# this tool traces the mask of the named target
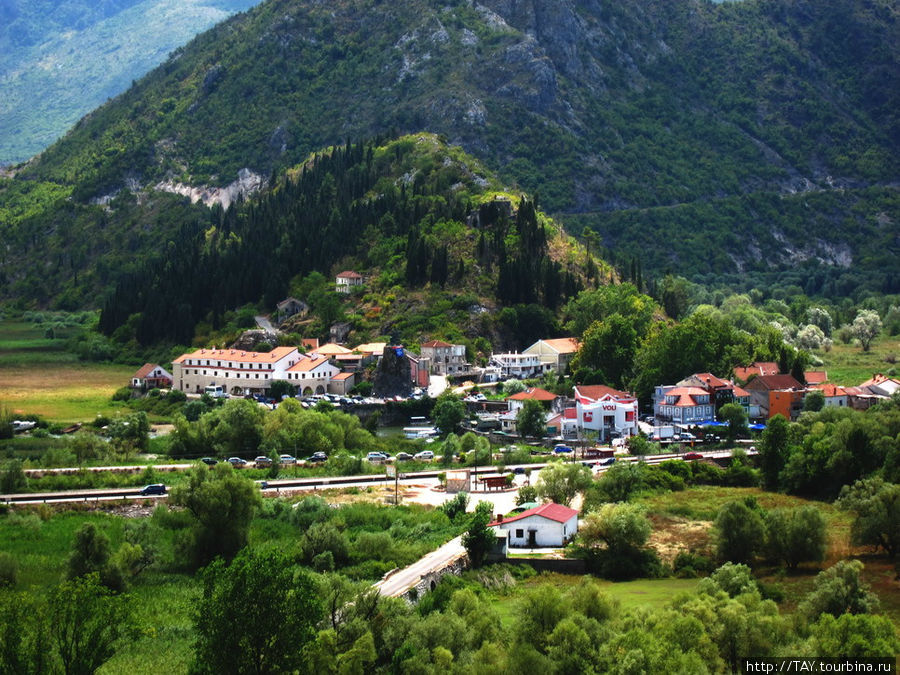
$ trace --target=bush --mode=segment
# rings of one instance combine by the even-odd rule
[[[131,387],[125,386],[127,387],[122,387],[116,390],[112,397],[112,401],[127,401],[131,400],[133,391],[132,391]]]
[[[18,578],[18,564],[14,557],[8,553],[4,552],[0,552],[0,587],[13,587],[17,584]]]
[[[710,573],[715,569],[715,565],[714,561],[707,557],[690,551],[682,551],[678,553],[673,562],[673,572],[676,577],[683,578],[696,578]]]

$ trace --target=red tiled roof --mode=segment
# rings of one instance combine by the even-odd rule
[[[845,396],[847,393],[842,387],[832,384],[826,384],[814,384],[811,388],[822,391],[825,397]]]
[[[619,391],[605,385],[577,385],[575,388],[576,396],[594,401],[600,400],[605,397],[611,397],[615,399],[626,399],[631,400],[633,397],[625,392]]]
[[[804,379],[808,385],[819,384],[824,383],[827,379],[827,371],[806,371],[804,374]]]
[[[526,400],[553,401],[558,397],[555,394],[539,388],[533,388],[508,397],[506,400],[518,400],[522,401]]]
[[[708,372],[706,373],[696,373],[693,377],[700,379],[709,386],[716,387],[727,387],[730,383]]]
[[[142,379],[146,378],[152,371],[158,365],[150,363],[146,363],[134,374],[133,378]]]
[[[865,387],[874,385],[878,385],[891,380],[895,381],[900,382],[897,378],[892,378],[880,373],[874,374],[872,378],[864,382],[859,385],[861,387]]]
[[[273,363],[278,361],[295,351],[296,347],[281,346],[275,348],[269,352],[260,352],[244,351],[237,349],[200,349],[188,354],[184,354],[175,359],[172,363],[181,363],[188,359],[209,359],[224,360],[236,362],[262,362]]]
[[[301,340],[301,344],[309,349],[317,349],[320,345],[320,340],[317,338],[304,338]]]
[[[448,343],[438,340],[432,340],[422,344],[421,347],[426,348],[445,348],[453,346]]]
[[[495,526],[504,523],[512,522],[533,516],[540,516],[559,523],[564,523],[578,514],[578,511],[555,503],[548,503],[532,509],[527,510],[513,517],[505,518],[501,521],[490,522],[490,526]]]
[[[327,357],[314,357],[303,359],[289,368],[288,367],[288,372],[309,372],[329,362]]]
[[[698,387],[677,387],[666,392],[665,397],[677,396],[678,398],[674,405],[678,407],[686,407],[699,405],[694,398],[696,396],[709,396],[707,391]],[[707,402],[701,405],[708,405]]]
[[[342,372],[332,377],[332,380],[343,381],[351,378],[356,374],[349,372]]]
[[[353,271],[345,271],[338,274],[336,278],[346,278],[361,279],[363,276]]]
[[[737,367],[734,369],[735,377],[745,382],[750,375],[764,376],[775,375],[779,374],[779,367],[777,363],[771,362],[756,362],[747,367]]]
[[[790,375],[760,375],[749,382],[745,387],[750,390],[776,390],[801,389],[804,387],[795,378]]]
[[[749,397],[750,393],[744,389],[737,386],[732,387],[734,397]]]
[[[561,353],[573,353],[577,351],[579,347],[579,343],[577,339],[573,337],[569,337],[565,338],[560,338],[543,340],[544,343],[557,351]]]
[[[566,408],[564,411],[564,419],[577,419],[577,408]]]

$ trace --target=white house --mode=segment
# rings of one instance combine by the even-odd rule
[[[605,441],[613,437],[626,437],[638,434],[638,403],[635,397],[627,393],[616,390],[604,385],[577,385],[574,389],[576,404],[578,428],[582,431],[587,430],[597,432],[599,441]]]
[[[363,276],[353,271],[344,271],[336,276],[336,292],[341,293],[350,293],[352,288],[363,285]]]
[[[501,379],[525,379],[539,375],[542,371],[542,365],[538,355],[534,354],[516,353],[491,354],[490,365],[499,368]]]
[[[339,374],[340,370],[331,364],[326,356],[317,356],[310,358],[306,358],[296,363],[287,370],[285,379],[291,384],[295,386],[301,395],[323,394],[327,391],[332,378]]]
[[[541,363],[542,372],[554,370],[561,374],[566,372],[569,363],[579,348],[579,343],[577,339],[569,337],[543,340],[538,341],[522,352],[526,354],[536,355]]]
[[[171,374],[163,368],[156,364],[146,363],[132,376],[131,383],[132,388],[139,389],[168,388],[172,386],[173,378]]]
[[[523,512],[515,516],[507,518],[500,516],[490,526],[508,532],[508,544],[513,547],[563,547],[576,535],[578,527],[578,511],[555,503],[549,503]]]
[[[811,386],[810,390],[818,390],[822,392],[825,398],[825,407],[848,407],[849,403],[848,395],[844,388],[833,384],[825,383]]]
[[[236,349],[200,349],[176,358],[173,362],[173,387],[185,392],[202,393],[207,386],[221,386],[225,392],[235,395],[243,395],[251,393],[264,393],[274,380],[285,380],[288,369],[308,357],[303,356],[296,347],[275,347],[271,352],[255,352]]]

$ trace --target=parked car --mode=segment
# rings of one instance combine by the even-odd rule
[[[294,465],[297,463],[297,459],[291,455],[283,454],[279,457],[280,461],[280,464],[285,465]]]
[[[516,475],[521,475],[525,474],[525,468],[523,467],[516,467],[511,471]]]
[[[327,461],[328,457],[326,453],[321,451],[317,451],[310,456],[307,460],[309,462],[323,462]]]
[[[255,482],[261,490],[264,490],[269,488],[268,482],[265,480],[257,480]]]
[[[696,452],[688,452],[683,455],[682,458],[687,461],[703,459],[703,454]]]
[[[226,461],[236,468],[243,468],[248,462],[242,458],[238,457],[231,457],[224,461]]]
[[[270,457],[264,456],[257,456],[254,461],[255,468],[268,468],[273,465],[273,461]]]
[[[572,453],[573,449],[571,447],[563,445],[556,445],[553,449],[553,454],[561,454]]]
[[[400,452],[395,455],[395,461],[409,461],[414,458],[412,454],[404,452]]]
[[[414,459],[420,461],[430,461],[434,459],[434,452],[429,450],[425,450],[419,452],[414,455]]]
[[[599,465],[604,466],[608,466],[613,464],[617,461],[615,457],[611,457],[599,462]]]
[[[218,463],[219,460],[217,458],[209,457],[203,457],[198,460],[207,465],[212,466]]]
[[[366,457],[366,461],[378,463],[384,462],[390,459],[390,456],[385,453],[379,452],[369,452]]]
[[[162,484],[149,484],[140,490],[140,495],[165,495],[167,491],[166,485]]]

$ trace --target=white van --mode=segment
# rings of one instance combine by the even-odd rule
[[[223,387],[220,385],[211,385],[206,387],[205,388],[204,393],[208,395],[213,398],[218,398],[226,396]]]

